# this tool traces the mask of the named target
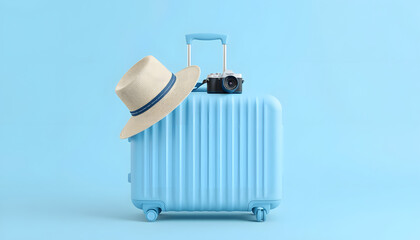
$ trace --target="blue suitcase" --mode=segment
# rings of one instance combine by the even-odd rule
[[[182,104],[166,117],[151,127],[129,138],[131,145],[131,172],[128,177],[131,184],[132,203],[144,212],[148,221],[155,221],[161,211],[252,211],[256,216],[257,221],[264,221],[269,211],[279,205],[282,195],[282,117],[281,106],[278,100],[271,96],[257,96],[248,94],[249,90],[241,94],[208,94],[204,92],[192,92]]]

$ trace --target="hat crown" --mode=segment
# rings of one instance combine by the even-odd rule
[[[155,58],[152,56],[147,56],[142,59],[127,71],[117,85],[115,90],[117,94],[131,112],[138,109],[148,103],[160,93],[170,81],[172,74],[168,69]]]

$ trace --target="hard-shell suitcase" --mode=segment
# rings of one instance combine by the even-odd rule
[[[131,184],[132,201],[137,208],[144,210],[147,220],[154,221],[161,211],[252,211],[256,216],[257,221],[264,221],[267,213],[279,205],[282,194],[282,117],[281,106],[278,100],[271,96],[259,96],[248,94],[249,90],[241,94],[208,94],[204,92],[192,92],[182,104],[166,117],[151,127],[129,138],[131,145],[131,172],[128,179]]]

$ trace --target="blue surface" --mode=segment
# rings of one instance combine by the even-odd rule
[[[241,94],[209,94],[201,92],[194,92],[189,95],[185,101],[166,117],[148,129],[128,139],[131,144],[131,171],[130,176],[132,199],[135,206],[146,211],[150,208],[160,208],[164,211],[250,211],[255,207],[264,207],[267,211],[278,206],[282,196],[282,160],[283,148],[282,139],[283,133],[281,104],[275,97],[267,95]]]
[[[0,1],[0,239],[112,239],[148,237],[179,239],[193,238],[212,239],[216,237],[250,239],[258,237],[287,239],[419,239],[420,233],[420,169],[420,60],[419,1],[344,0],[340,1],[211,1],[114,1]],[[174,73],[187,65],[185,34],[193,32],[215,32],[229,35],[228,68],[244,75],[244,90],[275,95],[283,105],[284,143],[284,186],[282,205],[270,213],[266,223],[255,223],[251,214],[163,214],[156,223],[147,223],[142,213],[131,204],[128,178],[130,146],[118,136],[130,114],[114,92],[117,82],[132,65],[143,57],[152,54]],[[222,52],[218,41],[194,42],[192,62],[202,67],[202,80],[207,73],[222,71]]]

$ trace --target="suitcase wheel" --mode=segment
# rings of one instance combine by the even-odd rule
[[[146,214],[146,218],[149,222],[153,222],[156,221],[157,218],[160,212],[159,210],[161,209],[150,209],[146,211],[145,216]]]
[[[266,220],[267,211],[263,208],[259,207],[256,207],[252,209],[252,211],[256,216],[256,221],[258,222],[262,222]]]

